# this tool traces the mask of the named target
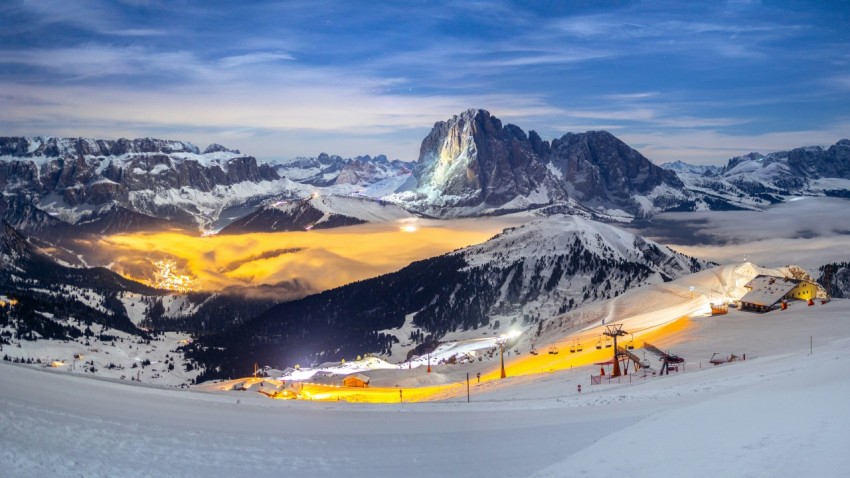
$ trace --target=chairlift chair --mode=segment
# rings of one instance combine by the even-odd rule
[[[576,351],[575,340],[570,346],[570,353],[575,353]]]
[[[597,350],[602,349],[602,342],[601,335],[600,337],[596,344],[596,348]]]
[[[555,355],[559,353],[559,352],[558,348],[554,345],[551,345],[548,351],[549,354]]]
[[[578,342],[577,345],[577,351],[579,352],[583,351],[582,344],[581,346],[581,342]]]
[[[611,338],[609,338],[606,340],[605,347],[607,348],[611,348],[612,346],[612,342]]]

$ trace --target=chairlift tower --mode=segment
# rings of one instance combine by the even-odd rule
[[[508,339],[506,336],[502,335],[495,339],[500,348],[500,364],[501,368],[500,373],[500,378],[502,379],[506,378],[506,374],[504,362],[504,351],[505,345]]]
[[[621,376],[621,372],[619,364],[619,354],[617,343],[617,338],[623,336],[628,335],[628,332],[622,330],[622,324],[611,324],[606,326],[606,330],[603,334],[613,339],[614,342],[613,347],[614,351],[613,360],[613,369],[611,377],[617,377]]]

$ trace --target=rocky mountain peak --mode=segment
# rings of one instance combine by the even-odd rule
[[[545,150],[535,132],[535,145],[520,127],[509,124],[504,126],[500,120],[484,109],[469,109],[447,121],[437,122],[423,141],[414,175],[417,182],[416,193],[449,206],[502,205],[519,196],[528,196],[540,185],[547,182],[548,173],[535,149]]]
[[[469,109],[447,121],[437,122],[422,143],[414,175],[416,186],[399,192],[412,207],[465,208],[472,211],[526,208],[564,201],[571,196],[586,206],[602,211],[617,210],[643,216],[677,205],[684,200],[683,184],[674,172],[662,169],[607,131],[590,131],[583,133],[568,133],[550,144],[532,130],[527,134],[517,125],[505,124],[484,109]]]
[[[647,158],[607,131],[590,131],[585,133],[568,133],[552,142],[552,163],[562,174],[569,186],[571,195],[593,207],[617,207],[639,215],[652,214],[651,207],[637,200],[636,196],[645,196],[646,203],[653,204],[649,197],[655,188],[663,185],[680,190],[685,186],[673,171],[667,171],[654,164]]]
[[[215,143],[208,145],[205,149],[202,154],[208,154],[212,153],[221,152],[230,153],[238,155],[242,153],[238,150],[230,149],[222,145]]]
[[[763,159],[764,155],[756,152],[752,152],[745,155],[734,157],[728,160],[727,164],[723,171],[726,172],[732,170],[736,166],[744,162],[751,161],[759,161]]]

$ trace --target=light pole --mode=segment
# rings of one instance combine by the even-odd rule
[[[504,379],[506,376],[504,361],[504,347],[507,341],[508,337],[501,334],[496,340],[496,341],[500,347],[500,356],[501,370],[501,374],[500,378]]]

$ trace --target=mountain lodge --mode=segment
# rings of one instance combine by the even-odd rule
[[[371,377],[361,374],[357,373],[344,377],[343,382],[344,386],[349,387],[354,387],[367,388]]]
[[[818,285],[809,281],[765,275],[759,275],[744,286],[750,291],[740,299],[741,309],[762,312],[767,312],[778,307],[781,302],[794,299],[809,301],[816,299],[818,289]]]

